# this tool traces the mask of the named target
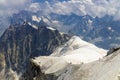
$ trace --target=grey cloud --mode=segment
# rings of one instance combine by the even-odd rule
[[[69,0],[71,1],[67,1],[59,2],[61,1],[56,1],[56,3],[50,3],[47,1],[44,2],[46,3],[38,3],[40,6],[39,10],[43,11],[45,14],[54,13],[66,15],[68,15],[72,13],[79,15],[85,15],[87,14],[94,17],[98,16],[99,17],[103,17],[105,15],[109,15],[114,17],[116,19],[114,20],[119,20],[120,18],[120,10],[119,12],[120,6],[120,0]],[[37,6],[36,8],[38,8]]]
[[[29,5],[31,1],[29,0],[0,0],[0,32],[1,34],[4,30],[4,29],[8,27],[10,23],[9,22],[9,17],[13,15],[14,13],[18,13],[19,11],[25,9],[28,5],[29,7]]]
[[[85,15],[87,14],[93,17],[99,16],[97,17],[102,17],[107,14],[108,15],[113,16],[115,20],[120,20],[120,0],[76,0],[62,1],[62,2],[58,0],[54,1],[54,3],[52,3],[46,0],[44,3],[32,3],[32,1],[30,0],[0,0],[0,18],[1,16],[0,20],[2,20],[2,22],[8,22],[7,19],[7,17],[12,16],[12,14],[19,12],[21,10],[27,10],[35,12],[40,11],[41,11],[45,14],[56,13],[58,14],[69,15],[73,13],[77,15]]]

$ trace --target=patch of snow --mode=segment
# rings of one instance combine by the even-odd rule
[[[112,30],[112,28],[110,27],[108,27],[108,30]]]
[[[59,21],[55,20],[51,22],[55,24],[59,23]]]
[[[109,29],[112,33],[113,32],[115,31],[111,28],[113,27],[108,27],[108,31]]]
[[[28,23],[31,27],[32,24],[29,22]]]
[[[50,21],[46,18],[43,16],[42,15],[41,20],[42,20],[47,23],[50,23]]]
[[[38,27],[34,25],[32,25],[33,28],[38,29]]]
[[[33,25],[29,22],[27,23],[35,29],[38,29],[38,27],[34,25]]]
[[[37,16],[33,15],[32,18],[33,22],[34,21],[40,22],[41,18],[37,18]]]
[[[112,37],[110,36],[107,38],[112,39]]]
[[[88,22],[90,24],[92,24],[93,21],[89,19]]]
[[[62,35],[65,33],[61,32],[59,33]]]
[[[55,31],[53,30],[57,30],[51,27],[46,27],[49,29]]]
[[[85,28],[83,31],[84,32],[86,32]]]

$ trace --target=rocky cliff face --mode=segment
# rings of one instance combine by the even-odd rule
[[[6,65],[4,68],[6,68],[5,71],[6,72],[10,71],[10,69],[17,72],[18,74],[24,71],[28,66],[28,62],[30,58],[39,56],[44,55],[50,55],[56,48],[56,47],[61,45],[67,41],[69,40],[70,36],[69,36],[66,34],[62,34],[57,30],[50,27],[39,25],[39,27],[38,27],[31,25],[27,22],[23,23],[25,24],[19,25],[11,25],[4,33],[0,39],[0,55],[2,55],[4,56],[0,56],[1,57],[5,58],[5,62],[3,58],[3,61],[3,63],[2,63],[0,63],[1,66],[0,67],[3,67],[3,65],[4,62],[5,66]],[[8,77],[7,75],[6,77]]]

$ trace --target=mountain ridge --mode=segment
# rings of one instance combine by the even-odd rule
[[[1,35],[0,42],[0,54],[4,55],[5,57],[5,66],[1,69],[5,69],[6,71],[6,72],[10,73],[15,71],[18,75],[22,73],[24,73],[28,66],[27,64],[28,64],[29,59],[34,57],[36,56],[49,55],[55,50],[57,46],[59,46],[63,44],[67,41],[68,41],[71,36],[70,36],[66,34],[61,34],[58,30],[54,29],[53,31],[50,27],[47,27],[43,25],[39,25],[37,30],[36,28],[35,28],[27,22],[25,22],[21,25],[17,24],[16,25],[12,25],[7,29],[6,30],[2,36]],[[9,80],[9,74],[6,73],[6,80],[8,79]],[[11,76],[12,78],[12,75]]]
[[[45,22],[47,26],[48,25],[55,28],[56,29],[57,29],[62,32],[79,36],[84,40],[93,44],[98,45],[96,46],[101,47],[105,49],[111,49],[109,48],[119,47],[119,30],[120,32],[119,27],[120,27],[119,24],[120,21],[118,20],[114,20],[114,18],[112,16],[106,15],[105,16],[100,18],[98,17],[92,17],[88,15],[80,16],[74,14],[66,15],[61,15],[53,13],[46,15],[39,11],[37,13],[33,13],[28,11],[21,11],[20,13],[13,15],[13,17],[11,19],[11,23],[20,23],[24,21],[25,20],[26,20],[32,24],[36,25],[37,26],[39,25],[39,21],[38,20],[41,20],[41,17],[43,17],[43,22]],[[37,20],[38,21],[32,19],[33,17],[37,19]],[[113,35],[114,34],[116,35]]]

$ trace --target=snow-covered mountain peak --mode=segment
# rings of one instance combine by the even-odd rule
[[[94,45],[83,40],[79,37],[77,36],[73,36],[65,45],[59,48],[57,48],[59,49],[55,51],[52,55],[64,55],[69,54],[74,52],[71,51],[75,51],[79,50],[83,49],[81,50],[85,49],[85,51],[90,50],[98,53],[103,56],[105,56],[107,52],[108,51],[97,47]],[[85,52],[80,51],[80,52],[84,53]],[[89,52],[90,53],[92,54],[93,53]]]
[[[73,36],[67,44],[68,45],[72,46],[73,47],[77,46],[75,47],[81,47],[87,45],[88,43],[84,41],[79,37],[75,36]]]
[[[45,74],[56,73],[65,68],[67,65],[72,64],[76,64],[87,63],[95,61],[100,59],[104,57],[107,53],[107,51],[103,49],[101,49],[89,43],[84,41],[78,37],[77,36],[73,36],[69,41],[62,46],[57,49],[57,50],[52,53],[53,54],[49,56],[45,56],[35,57],[37,58],[33,59],[33,62],[37,64],[41,67],[43,67],[43,71]],[[58,66],[59,64],[59,68]]]
[[[59,50],[57,50],[51,55],[54,56],[52,55],[57,56],[61,56],[65,59],[67,59],[65,60],[69,63],[78,64],[81,62],[86,63],[94,61],[104,57],[107,53],[107,50],[106,50],[99,48],[92,44],[85,41],[84,41],[78,37],[77,36],[73,36],[63,47],[59,48],[57,49]]]
[[[35,15],[32,15],[32,21],[38,22],[38,23],[42,21],[43,23],[44,21],[47,25],[47,23],[51,23],[51,22],[48,16],[41,16],[39,17]]]
[[[69,41],[62,46],[60,47],[49,56],[45,56],[35,57],[35,59],[32,59],[32,62],[36,64],[42,68],[42,72],[46,74],[50,74],[55,73],[55,75],[59,75],[63,69],[64,69],[69,65],[79,65],[84,63],[84,64],[99,60],[100,59],[104,57],[107,53],[107,50],[102,49],[97,47],[96,46],[89,43],[85,41],[84,41],[78,37],[77,36],[73,36]]]
[[[25,21],[23,24],[24,25],[28,25],[32,27],[33,28],[38,30],[38,26],[35,25],[30,22]],[[57,30],[55,28],[47,26],[47,25],[44,26],[45,23],[43,22],[44,23],[40,25],[47,28],[45,29],[48,29],[53,31]]]

